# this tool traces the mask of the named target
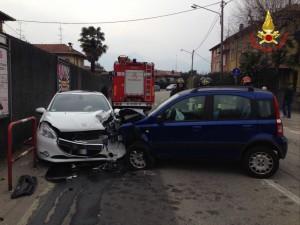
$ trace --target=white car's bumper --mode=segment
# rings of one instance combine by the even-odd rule
[[[52,139],[45,137],[41,135],[37,131],[37,154],[40,159],[47,161],[56,163],[65,162],[76,162],[99,161],[115,161],[123,157],[126,153],[125,147],[122,143],[118,142],[111,143],[113,142],[108,141],[107,148],[101,144],[94,145],[96,149],[98,146],[101,151],[97,154],[93,154],[92,156],[84,155],[84,153],[89,151],[87,148],[86,150],[84,144],[79,144],[82,142],[74,142],[62,139],[59,140],[66,141],[63,143],[71,144],[67,147],[70,149],[73,143],[76,148],[80,147],[83,153],[82,155],[74,154],[64,151],[62,147],[58,145],[59,141],[56,139]]]

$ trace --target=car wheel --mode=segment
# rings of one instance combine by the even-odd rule
[[[271,149],[267,147],[255,147],[246,152],[243,159],[243,166],[249,175],[256,178],[268,178],[275,174],[279,167],[279,159],[276,153]]]
[[[153,165],[154,161],[153,157],[150,154],[149,150],[144,144],[140,143],[135,143],[128,148],[127,157],[127,162],[130,169],[137,170],[141,170],[150,168]]]

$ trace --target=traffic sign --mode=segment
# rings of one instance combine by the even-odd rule
[[[241,74],[241,70],[238,68],[234,68],[232,71],[232,75],[236,77],[240,76]]]

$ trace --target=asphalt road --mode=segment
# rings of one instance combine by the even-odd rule
[[[49,193],[39,200],[39,204],[30,219],[28,224],[33,225],[49,224],[54,225],[142,225],[164,225],[168,224],[179,225],[300,225],[300,161],[299,134],[287,129],[285,134],[290,140],[289,152],[285,160],[281,161],[280,170],[272,179],[264,180],[250,178],[243,173],[238,164],[229,163],[187,162],[164,161],[159,163],[155,169],[146,171],[130,172],[93,172],[89,170],[84,170],[79,173],[77,178],[57,184]],[[168,92],[161,91],[157,95],[157,103],[168,97]]]

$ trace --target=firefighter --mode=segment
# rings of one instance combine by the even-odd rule
[[[251,77],[247,75],[248,76],[244,76],[241,81],[241,84],[244,86],[252,86],[252,81]]]
[[[177,93],[182,91],[185,90],[185,84],[183,79],[182,78],[178,78],[176,82],[176,88],[171,91],[170,96],[172,96]]]
[[[211,85],[212,83],[212,79],[209,77],[201,77],[198,84],[198,87],[206,87]]]

